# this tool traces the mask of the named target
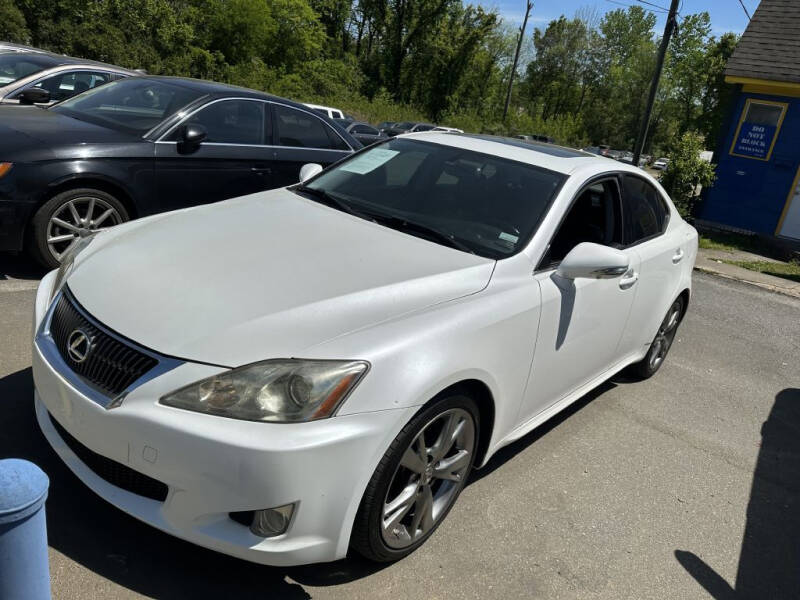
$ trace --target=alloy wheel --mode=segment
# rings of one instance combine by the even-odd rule
[[[657,370],[665,358],[675,337],[682,309],[682,301],[676,300],[671,307],[661,325],[651,346],[648,359],[649,367],[652,371]]]
[[[404,453],[388,488],[382,511],[381,526],[382,539],[390,548],[401,549],[414,543],[431,531],[447,512],[465,482],[475,448],[475,422],[469,412],[459,408],[455,408],[443,412],[432,419],[419,431]]]
[[[119,224],[123,220],[117,209],[103,199],[91,196],[81,196],[69,200],[55,210],[48,221],[46,234],[47,248],[56,261],[60,261],[63,256],[80,238],[88,236],[97,231]]]

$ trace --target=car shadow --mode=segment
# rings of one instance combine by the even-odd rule
[[[25,254],[16,254],[4,252],[0,254],[0,281],[13,279],[22,280],[39,280],[46,274],[47,269],[39,265]]]
[[[46,506],[49,546],[91,571],[119,585],[149,597],[164,599],[274,598],[306,599],[311,597],[301,585],[322,586],[341,584],[367,576],[385,567],[356,557],[326,564],[284,568],[262,566],[207,550],[165,534],[131,517],[98,497],[73,475],[52,450],[40,431],[35,417],[31,368],[27,368],[0,378],[0,458],[15,457],[29,460],[40,466],[50,478],[50,488]],[[66,565],[60,576],[71,581],[80,581],[81,574],[67,575],[70,567]]]
[[[754,473],[735,585],[731,585],[699,557],[690,551],[676,549],[675,558],[686,570],[715,600],[776,599],[800,599],[800,388],[787,388],[777,394],[773,407],[761,430],[762,440]]]
[[[471,485],[489,475],[548,433],[600,396],[622,384],[633,381],[622,371],[585,395],[544,423],[517,440],[497,451],[484,466],[475,470],[471,475],[466,485]]]

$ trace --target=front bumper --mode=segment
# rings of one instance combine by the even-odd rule
[[[205,415],[158,405],[160,395],[224,369],[187,362],[131,391],[119,407],[107,410],[77,388],[45,358],[38,342],[32,347],[37,420],[46,438],[68,467],[98,495],[135,517],[170,534],[211,549],[258,563],[283,566],[336,560],[346,555],[353,520],[364,490],[382,454],[414,409],[402,409],[350,415],[301,424],[255,423]],[[53,425],[51,418],[88,449],[169,486],[166,501],[151,500],[111,484],[89,468],[69,447]],[[263,539],[229,517],[229,513],[274,507],[297,502],[293,519],[285,535]],[[44,279],[36,301],[35,331],[41,323],[50,293]]]

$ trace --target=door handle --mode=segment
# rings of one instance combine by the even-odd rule
[[[620,280],[619,285],[620,289],[626,290],[633,286],[638,280],[638,273],[633,270],[629,270]]]
[[[256,174],[271,174],[272,170],[270,167],[251,167],[250,171]]]
[[[682,259],[684,257],[684,253],[683,249],[679,248],[678,248],[676,252],[672,257],[672,261],[674,264],[678,264]]]

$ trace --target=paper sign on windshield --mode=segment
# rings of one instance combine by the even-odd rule
[[[359,174],[366,174],[381,166],[398,154],[399,151],[377,148],[369,151],[356,157],[340,167],[339,170]]]

